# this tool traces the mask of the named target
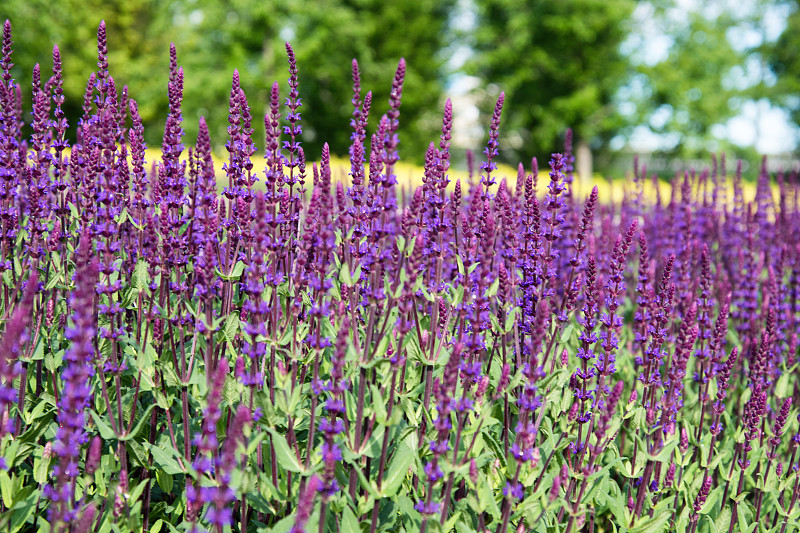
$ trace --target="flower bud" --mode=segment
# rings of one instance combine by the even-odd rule
[[[477,464],[475,458],[472,458],[470,462],[469,474],[471,482],[475,485],[478,481],[478,471]]]
[[[676,469],[676,463],[671,462],[665,477],[664,482],[664,488],[670,488],[674,482],[675,473]]]
[[[541,459],[540,450],[538,447],[534,447],[532,451],[532,458],[531,462],[533,467],[537,466]]]
[[[681,435],[680,439],[679,448],[682,454],[684,454],[687,452],[689,444],[688,439],[688,434],[685,427],[681,429]]]
[[[119,519],[126,512],[127,506],[127,498],[129,497],[128,490],[128,482],[126,470],[120,470],[119,481],[116,491],[113,509],[113,514],[114,518]]]
[[[95,436],[92,440],[89,448],[85,465],[85,470],[86,474],[91,475],[96,471],[100,461],[102,449],[102,440],[99,436]]]
[[[52,327],[54,319],[54,300],[50,298],[47,302],[46,311],[46,324],[48,328]]]
[[[569,411],[568,416],[568,421],[570,422],[574,422],[578,416],[579,402],[575,401],[572,405]]]
[[[489,377],[484,375],[480,379],[477,386],[475,394],[476,401],[481,401],[485,393],[489,383]]]
[[[556,476],[553,481],[553,483],[549,492],[549,501],[552,502],[558,497],[560,490],[563,481],[560,476]]]
[[[96,513],[96,509],[95,504],[92,502],[87,505],[78,519],[75,525],[75,531],[89,531],[93,530],[93,523]]]

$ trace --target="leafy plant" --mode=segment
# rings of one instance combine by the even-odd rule
[[[412,192],[402,189],[395,174],[405,62],[399,61],[387,110],[369,137],[366,124],[376,102],[362,91],[357,63],[353,63],[351,178],[335,181],[326,145],[317,164],[303,153],[298,63],[288,43],[289,93],[283,104],[277,83],[270,92],[263,171],[256,170],[253,117],[236,73],[231,84],[225,186],[219,194],[205,119],[193,147],[184,146],[181,105],[184,77],[174,46],[170,53],[169,103],[160,161],[147,162],[138,102],[116,87],[108,67],[104,24],[98,30],[98,70],[89,79],[76,145],[65,142],[60,50],[53,50],[53,74],[43,83],[41,68],[34,69],[32,137],[20,138],[20,87],[11,78],[11,23],[4,23],[0,101],[0,263],[3,333],[0,348],[0,522],[7,531],[487,531],[754,531],[784,531],[798,526],[797,321],[800,316],[800,215],[796,175],[779,177],[776,196],[764,165],[755,198],[745,202],[739,174],[730,180],[713,167],[673,181],[670,198],[638,168],[623,203],[603,203],[595,188],[583,203],[575,195],[570,135],[564,154],[553,154],[546,186],[540,184],[536,160],[512,182],[495,168],[504,97],[497,100],[479,178],[449,183],[452,103],[445,104],[440,139],[428,147],[422,185]]]

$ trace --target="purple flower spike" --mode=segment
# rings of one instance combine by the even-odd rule
[[[98,80],[103,82],[108,75],[108,53],[106,31],[106,23],[102,19],[98,27],[97,36],[98,60],[97,64],[98,70]]]
[[[784,429],[792,403],[792,398],[786,398],[782,405],[779,413],[775,420],[772,430],[773,436],[769,442],[774,447],[773,449],[779,445],[784,431]]]
[[[11,405],[18,401],[17,394],[14,383],[21,371],[21,366],[18,360],[20,348],[28,339],[26,331],[30,322],[34,296],[38,283],[38,277],[35,269],[27,282],[23,296],[6,326],[5,331],[0,342],[0,413],[6,413]],[[8,417],[7,424],[0,424],[0,439],[14,431],[14,420]]]
[[[86,229],[81,235],[77,253],[77,268],[74,279],[75,287],[70,296],[70,303],[72,323],[64,335],[71,343],[64,357],[66,368],[62,373],[63,387],[58,407],[58,429],[53,450],[58,460],[53,472],[54,485],[47,485],[45,492],[52,503],[50,510],[50,522],[54,524],[71,524],[76,518],[76,504],[74,490],[74,483],[79,474],[80,448],[89,439],[85,432],[86,418],[85,410],[91,400],[92,392],[91,380],[94,373],[92,362],[95,356],[94,342],[97,332],[96,317],[94,313],[95,287],[98,277],[98,261],[93,255],[91,234]]]
[[[313,474],[306,484],[305,488],[300,495],[297,506],[295,525],[291,528],[291,533],[305,533],[305,527],[312,513],[315,496],[317,492],[322,485],[320,478]]]
[[[713,478],[706,473],[701,487],[699,492],[694,503],[693,508],[694,512],[692,516],[692,521],[697,521],[699,512],[705,503],[710,492],[712,484]]]
[[[496,103],[491,121],[490,128],[489,140],[483,153],[486,157],[486,162],[482,163],[480,167],[484,173],[481,177],[481,182],[485,188],[482,194],[484,199],[490,198],[489,190],[492,185],[497,183],[491,175],[492,171],[497,169],[497,165],[492,161],[498,154],[498,142],[500,118],[506,93],[501,92]]]

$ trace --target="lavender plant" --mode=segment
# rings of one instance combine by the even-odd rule
[[[12,25],[5,21],[0,66],[0,526],[9,532],[159,531],[536,531],[790,531],[800,527],[800,446],[797,325],[800,318],[800,184],[796,171],[781,176],[775,189],[764,165],[754,199],[745,199],[738,176],[729,183],[712,156],[711,169],[676,176],[669,205],[644,169],[635,168],[632,194],[619,204],[607,203],[595,187],[580,206],[569,133],[563,154],[552,154],[547,191],[538,191],[538,162],[504,177],[496,166],[502,144],[503,94],[496,103],[477,183],[469,153],[470,180],[451,180],[454,103],[444,103],[441,136],[431,142],[416,190],[396,176],[405,61],[398,64],[388,104],[372,100],[354,60],[349,179],[335,174],[327,144],[320,155],[303,152],[301,66],[287,43],[289,93],[282,102],[278,82],[270,87],[264,146],[259,148],[247,96],[233,72],[224,189],[218,189],[207,123],[201,118],[195,144],[183,138],[182,95],[185,81],[174,46],[169,50],[168,111],[160,160],[148,162],[138,102],[113,80],[104,23],[98,29],[98,70],[90,75],[75,144],[67,143],[60,51],[53,48],[52,78],[44,82],[41,65],[32,72],[31,138],[22,138],[21,85],[12,78]],[[386,111],[370,128],[370,113]],[[253,157],[263,148],[263,168]]]

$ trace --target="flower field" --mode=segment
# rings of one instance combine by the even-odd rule
[[[31,135],[23,135],[22,86],[12,78],[12,23],[5,21],[0,69],[0,529],[12,532],[336,531],[653,532],[797,531],[800,526],[798,328],[800,317],[800,187],[797,174],[771,176],[764,165],[757,184],[746,192],[740,173],[726,176],[724,158],[709,157],[708,167],[664,183],[637,166],[623,188],[581,190],[575,177],[571,140],[541,168],[535,159],[512,172],[497,170],[504,98],[498,98],[482,157],[470,157],[466,175],[451,171],[452,106],[445,103],[440,139],[432,139],[418,183],[397,183],[409,171],[399,160],[404,61],[400,60],[387,107],[361,86],[358,64],[353,60],[352,142],[344,172],[326,148],[312,157],[302,150],[302,101],[293,49],[287,44],[289,94],[272,85],[267,117],[254,117],[235,72],[230,92],[227,155],[216,171],[206,122],[201,118],[197,139],[185,139],[181,106],[184,78],[175,48],[170,49],[169,112],[159,155],[146,148],[135,95],[116,85],[109,67],[104,23],[98,30],[98,67],[87,82],[82,121],[69,125],[64,117],[60,52],[33,73]],[[253,131],[265,127],[266,146],[257,148]]]

